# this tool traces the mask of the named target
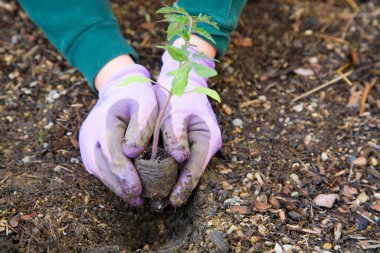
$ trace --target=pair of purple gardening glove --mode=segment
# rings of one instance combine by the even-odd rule
[[[140,65],[136,64],[127,67],[114,75],[102,86],[99,92],[99,99],[97,103],[81,126],[79,140],[82,160],[88,172],[96,176],[109,188],[125,201],[134,206],[141,206],[145,200],[141,197],[142,189],[142,184],[131,160],[140,154],[147,147],[151,145],[150,141],[159,111],[169,94],[161,88],[150,83],[133,83],[126,86],[119,86],[127,77],[134,76],[150,77],[147,69]],[[170,202],[174,207],[184,204],[197,184],[209,161],[221,146],[221,133],[214,113],[206,95],[194,93],[186,93],[181,97],[173,97],[165,113],[161,127],[165,149],[177,162],[182,163],[180,176],[170,195]],[[179,63],[171,58],[166,51],[162,58],[163,64],[158,83],[167,89],[171,90],[172,76],[166,75],[177,68]],[[207,79],[199,77],[192,69],[189,75],[188,91],[200,86],[207,87]],[[196,61],[209,67],[214,67],[214,63],[210,60],[198,60]]]

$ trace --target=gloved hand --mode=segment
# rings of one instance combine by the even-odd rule
[[[200,178],[212,156],[220,149],[222,142],[220,130],[214,113],[206,95],[194,93],[186,93],[181,97],[173,96],[163,118],[161,126],[164,142],[165,150],[179,163],[184,162],[180,176],[170,196],[170,203],[174,206],[179,206],[185,203],[192,191],[196,186]],[[172,59],[168,52],[165,52],[162,58],[163,64],[158,80],[159,84],[170,91],[173,77],[166,74],[176,69],[179,65],[178,61]],[[207,87],[207,78],[200,77],[192,70],[189,75],[189,81],[186,92],[200,86]],[[166,100],[168,93],[161,88],[156,87],[156,96],[161,109]],[[195,61],[209,67],[215,67],[214,62],[210,60],[197,60]]]
[[[144,148],[149,142],[157,116],[158,108],[154,91],[151,83],[132,83],[126,86],[117,86],[129,76],[140,76],[149,77],[148,71],[143,66],[136,64],[128,66],[117,73],[107,81],[103,85],[100,89],[98,101],[81,126],[79,137],[79,142],[82,160],[87,171],[97,177],[109,188],[125,201],[134,206],[138,206],[142,205],[144,201],[141,196],[142,188],[141,182],[137,172],[133,164],[129,158],[133,158],[143,151]]]

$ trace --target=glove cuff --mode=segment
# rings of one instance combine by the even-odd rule
[[[149,78],[150,78],[150,75],[148,70],[143,66],[139,64],[131,64],[119,70],[112,75],[106,80],[101,88],[100,87],[99,93],[99,97],[101,97],[106,93],[109,88],[120,83],[125,79],[131,76],[143,76]]]

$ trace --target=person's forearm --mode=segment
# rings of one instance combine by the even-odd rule
[[[63,0],[18,0],[34,23],[38,25],[54,46],[64,55],[67,60],[83,74],[94,91],[94,79],[102,68],[112,60],[122,55],[126,56],[129,55],[135,60],[137,60],[137,55],[131,46],[126,42],[121,33],[118,25],[112,13],[108,0]],[[106,77],[100,76],[102,80]]]
[[[220,29],[218,30],[209,25],[205,24],[199,24],[199,26],[204,28],[213,38],[216,42],[216,44],[213,43],[206,38],[199,36],[204,40],[208,42],[215,47],[216,51],[217,51],[216,58],[220,58],[226,50],[229,43],[229,36],[232,31],[236,28],[240,14],[243,8],[246,3],[246,0],[207,0],[209,1],[201,0],[178,0],[178,5],[182,7],[191,15],[197,16],[200,14],[204,14],[212,17],[211,21],[213,21],[217,23]]]

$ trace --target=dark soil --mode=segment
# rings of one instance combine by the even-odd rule
[[[171,157],[162,149],[158,147],[157,157],[154,161],[150,159],[150,152],[144,152],[135,159],[134,162],[135,167],[140,177],[143,187],[142,197],[150,199],[162,199],[168,196],[176,182],[178,177],[178,166],[175,160]]]
[[[243,12],[237,30],[231,34],[231,45],[218,67],[219,76],[209,80],[210,86],[218,90],[223,102],[213,105],[223,133],[223,147],[210,163],[192,197],[186,206],[177,209],[167,208],[163,213],[155,214],[145,209],[131,209],[111,192],[96,178],[86,173],[80,159],[77,136],[80,125],[96,101],[80,74],[69,66],[14,1],[0,1],[0,243],[1,247],[14,248],[22,252],[119,252],[125,249],[129,252],[211,252],[231,248],[236,252],[265,252],[292,247],[295,252],[364,252],[375,252],[380,243],[379,214],[380,170],[380,83],[374,79],[380,76],[380,4],[378,0],[356,1],[361,9],[356,13],[347,1],[317,0],[249,1]],[[115,0],[112,5],[125,36],[137,50],[142,64],[149,68],[153,76],[157,76],[160,69],[162,51],[154,47],[165,39],[164,25],[155,23],[161,18],[153,13],[160,6],[170,2],[126,0]],[[335,78],[337,69],[357,58],[347,70],[354,69],[349,78],[353,85],[341,80],[294,103],[296,97]],[[336,194],[337,198],[330,209],[316,205],[313,200],[319,194]],[[359,114],[359,106],[366,86],[375,80],[375,84],[366,99],[363,112]],[[21,220],[17,225],[12,222],[12,218],[32,213],[37,211],[38,217]],[[356,158],[364,162],[358,167]]]

